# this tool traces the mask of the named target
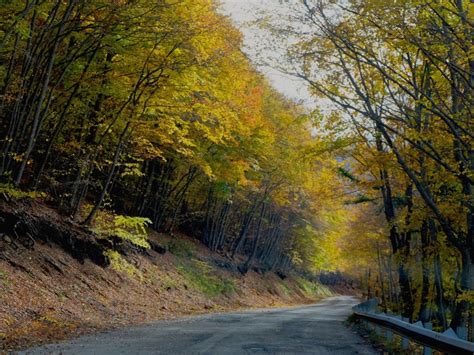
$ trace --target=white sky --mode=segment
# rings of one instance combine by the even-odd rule
[[[249,24],[249,22],[256,20],[266,12],[271,12],[282,8],[280,4],[283,0],[221,0],[221,9],[223,13],[231,17],[236,26],[241,30],[244,36],[244,50],[249,57],[257,65],[257,57],[265,57],[265,51],[259,44],[264,33],[256,27]],[[286,96],[292,99],[302,103],[309,107],[314,106],[314,102],[311,98],[307,90],[306,84],[302,81],[284,74],[274,69],[267,67],[258,67],[269,79],[275,88]],[[283,52],[280,54],[283,59]],[[270,54],[274,56],[275,52]]]

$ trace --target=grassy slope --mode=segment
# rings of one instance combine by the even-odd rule
[[[271,272],[261,276],[253,271],[242,277],[228,259],[210,252],[198,242],[185,236],[173,237],[152,232],[150,237],[157,243],[167,246],[168,252],[160,254],[151,250],[146,253],[129,252],[121,266],[124,271],[116,271],[111,266],[103,268],[86,259],[82,264],[54,244],[37,241],[32,249],[0,237],[0,351],[55,341],[90,332],[132,324],[146,323],[159,319],[169,319],[177,316],[257,307],[280,306],[313,302],[329,294],[329,290],[321,286],[293,276],[283,280]],[[43,213],[54,213],[45,209]]]

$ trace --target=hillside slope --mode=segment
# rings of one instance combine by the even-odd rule
[[[149,239],[153,249],[143,250],[98,239],[79,226],[65,219],[45,205],[31,201],[0,203],[0,215],[2,222],[0,229],[0,349],[7,350],[48,342],[52,342],[85,333],[132,324],[137,324],[184,315],[257,307],[278,306],[308,303],[331,293],[327,288],[295,276],[280,277],[273,273],[260,274],[252,270],[243,277],[231,259],[211,252],[197,241],[183,235],[172,236],[151,232]]]

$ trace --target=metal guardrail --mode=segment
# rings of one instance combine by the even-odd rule
[[[430,354],[433,349],[452,354],[474,354],[474,343],[468,341],[460,338],[453,329],[450,328],[443,333],[439,333],[431,330],[431,323],[426,323],[418,322],[411,324],[400,316],[384,314],[376,312],[377,300],[373,299],[353,307],[354,314],[361,319],[387,329],[390,333],[386,334],[388,338],[391,338],[391,331],[396,332],[404,337],[402,345],[408,346],[408,338],[424,346],[424,354]],[[463,330],[457,332],[465,334]]]

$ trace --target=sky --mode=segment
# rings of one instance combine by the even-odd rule
[[[244,51],[257,66],[257,57],[265,57],[266,53],[261,47],[262,38],[265,32],[248,23],[257,19],[264,12],[282,8],[281,5],[282,0],[221,0],[221,11],[230,17],[236,26],[240,29],[244,36]],[[275,88],[286,96],[309,107],[313,106],[314,103],[309,94],[306,85],[303,81],[284,74],[275,69],[265,66],[266,67],[259,66],[259,70],[265,74]],[[283,61],[283,53],[276,53],[281,56]],[[274,56],[275,52],[270,54]]]

